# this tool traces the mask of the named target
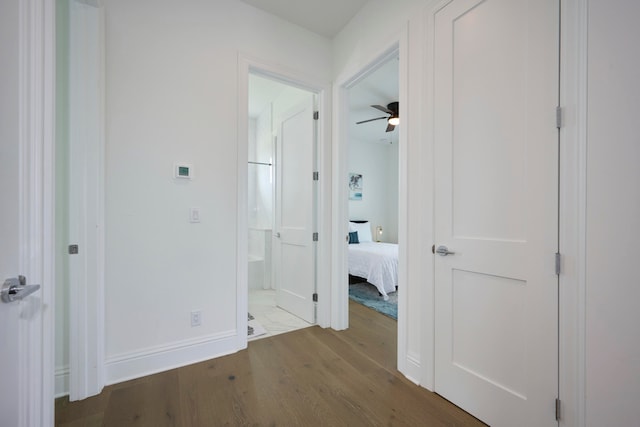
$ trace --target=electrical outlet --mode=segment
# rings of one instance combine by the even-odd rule
[[[192,311],[191,314],[191,326],[193,327],[202,325],[201,324],[201,311],[197,310],[199,311]]]

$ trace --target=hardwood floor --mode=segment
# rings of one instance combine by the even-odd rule
[[[234,354],[107,387],[99,396],[71,403],[66,398],[56,399],[56,426],[185,426],[417,426],[485,426],[481,422],[438,396],[406,380],[396,369],[396,321],[350,301],[350,329],[341,332],[313,327],[250,342],[248,349]]]

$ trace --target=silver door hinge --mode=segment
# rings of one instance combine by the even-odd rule
[[[558,421],[561,419],[561,400],[558,398],[556,398],[555,403],[555,416]]]
[[[556,108],[556,126],[559,130],[562,126],[562,107],[558,106]]]
[[[320,119],[319,118],[319,113],[318,111],[314,111],[313,115],[313,119],[316,120]]]
[[[314,232],[313,235],[313,241],[316,242],[318,241],[319,235],[318,237],[318,232]]]
[[[68,246],[68,254],[78,254],[79,252],[79,247],[77,244],[73,244]]]
[[[318,171],[314,171],[313,174],[313,179],[314,181],[318,181],[319,179],[319,173]]]
[[[561,255],[558,251],[555,255],[555,273],[556,275],[560,275],[561,271]]]
[[[312,296],[313,303],[314,302],[318,302],[318,294],[316,293],[315,292]]]

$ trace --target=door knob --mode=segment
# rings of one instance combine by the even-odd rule
[[[21,300],[40,289],[40,285],[26,285],[26,279],[23,275],[18,277],[5,280],[2,288],[0,291],[0,298],[4,303],[8,303]]]
[[[444,256],[451,255],[455,254],[455,252],[449,251],[447,247],[442,245],[436,249],[436,253],[440,255],[440,256]]]
[[[281,236],[280,232],[276,232],[275,235],[276,238],[280,238]]]

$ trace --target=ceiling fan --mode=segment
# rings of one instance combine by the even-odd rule
[[[388,123],[386,130],[386,132],[390,132],[394,130],[395,126],[399,124],[399,102],[391,102],[385,107],[378,105],[371,105],[371,107],[375,108],[390,115],[391,116],[387,116],[379,117],[362,121],[356,122],[356,124],[360,124],[378,120],[386,119]]]

